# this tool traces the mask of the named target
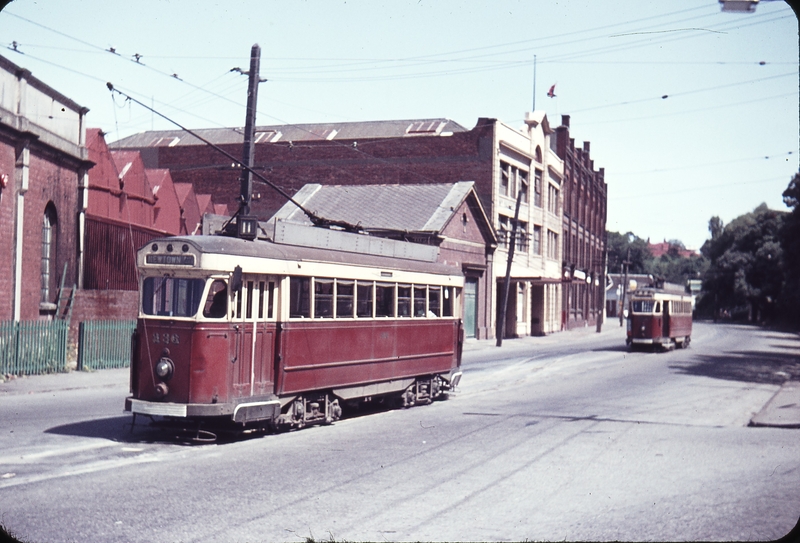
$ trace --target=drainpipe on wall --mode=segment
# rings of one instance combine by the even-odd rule
[[[24,214],[25,194],[29,187],[29,178],[30,156],[29,142],[25,141],[18,147],[15,165],[15,182],[17,190],[15,221],[14,258],[14,283],[13,306],[13,319],[16,323],[21,320],[21,295],[24,228]]]

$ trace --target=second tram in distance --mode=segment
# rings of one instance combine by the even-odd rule
[[[638,289],[631,294],[627,322],[627,343],[632,349],[645,346],[658,347],[668,350],[678,347],[686,348],[690,345],[692,330],[692,296],[678,285],[665,284],[663,288],[646,287]]]
[[[436,263],[220,236],[186,236],[151,240],[136,256],[140,277],[140,311],[133,343],[130,395],[124,408],[134,414],[185,424],[187,428],[202,422],[231,423],[237,428],[300,427],[312,423],[329,423],[341,417],[341,403],[357,403],[370,398],[389,398],[405,406],[429,402],[451,391],[459,383],[463,336],[459,305],[464,280],[460,269]]]

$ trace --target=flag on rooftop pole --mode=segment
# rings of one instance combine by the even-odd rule
[[[550,88],[547,93],[547,96],[552,98],[555,97],[556,97],[555,92],[555,84],[553,84]]]

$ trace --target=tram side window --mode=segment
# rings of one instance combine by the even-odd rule
[[[387,284],[377,284],[375,289],[376,295],[376,317],[395,317],[394,296],[395,286]]]
[[[261,319],[265,318],[265,309],[266,311],[266,318],[273,319],[274,293],[275,283],[271,281],[268,282],[260,281],[258,287],[258,297],[259,301],[257,318]]]
[[[398,285],[397,290],[397,305],[398,317],[411,317],[411,285]]]
[[[448,317],[452,317],[454,314],[454,292],[453,287],[443,287],[443,298],[442,316]]]
[[[428,289],[428,310],[429,316],[437,317],[441,316],[441,287],[435,286],[430,286]]]
[[[356,316],[363,318],[371,318],[373,315],[373,283],[366,283],[358,282],[356,291],[357,301]]]
[[[227,284],[222,280],[218,279],[213,281],[209,289],[208,297],[207,297],[203,312],[203,316],[207,318],[212,318],[216,319],[225,317],[227,313],[228,299]]]
[[[354,314],[354,281],[336,280],[336,316],[339,318],[352,318]]]
[[[317,318],[333,318],[333,305],[334,283],[333,279],[314,279],[315,301],[314,316]]]
[[[162,316],[190,317],[195,315],[198,311],[205,283],[203,279],[195,279],[164,277],[148,277],[143,281],[142,298],[142,310],[144,314]]]
[[[426,317],[426,286],[414,286],[413,291],[413,295],[414,317]]]
[[[290,318],[310,318],[310,279],[305,277],[290,277]]]
[[[254,285],[254,281],[248,281],[247,284],[246,312],[246,319],[252,319],[253,313],[252,308],[253,310]]]

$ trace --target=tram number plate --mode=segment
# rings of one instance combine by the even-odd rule
[[[162,343],[165,344],[180,344],[180,338],[178,334],[162,333],[157,332],[153,334],[152,344],[158,344]]]

